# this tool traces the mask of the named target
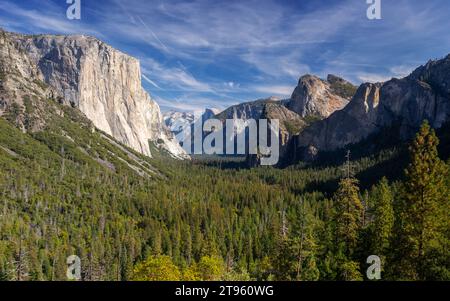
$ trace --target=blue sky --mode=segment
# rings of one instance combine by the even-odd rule
[[[413,69],[431,59],[440,58],[450,53],[450,6],[448,0],[382,0],[382,20],[368,20],[366,16],[368,5],[365,0],[310,0],[280,1],[260,0],[256,1],[234,0],[221,1],[205,0],[178,1],[158,0],[81,0],[81,20],[68,20],[66,16],[67,0],[0,0],[0,26],[6,30],[27,33],[85,34],[95,36],[124,52],[140,59],[143,76],[143,85],[164,110],[173,109],[186,111],[199,110],[206,107],[222,108],[241,102],[271,96],[289,97],[301,75],[309,72],[325,78],[328,73],[339,75],[357,84],[368,81],[381,81],[406,75]]]

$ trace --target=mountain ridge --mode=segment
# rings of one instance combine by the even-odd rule
[[[58,98],[64,103],[78,108],[93,122],[96,127],[109,134],[135,150],[148,156],[152,156],[149,143],[153,143],[159,147],[168,151],[174,157],[182,159],[187,158],[186,154],[178,145],[169,130],[165,127],[159,106],[142,87],[140,65],[138,60],[91,36],[79,35],[64,36],[60,35],[24,35],[2,31],[2,35],[12,40],[19,52],[23,52],[27,58],[28,64],[34,64],[42,75],[42,81],[50,85],[58,94]]]
[[[320,151],[333,151],[358,142],[379,131],[383,128],[395,125],[399,126],[399,140],[404,141],[412,137],[425,119],[429,121],[433,128],[440,128],[450,117],[450,54],[443,59],[431,61],[415,70],[409,75],[401,79],[394,78],[382,83],[362,83],[353,98],[345,108],[335,112],[325,119],[314,123],[294,138],[296,147],[293,151],[302,153],[301,157],[305,158],[312,157]]]

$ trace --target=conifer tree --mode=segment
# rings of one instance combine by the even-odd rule
[[[335,219],[336,225],[336,242],[340,250],[347,257],[352,256],[357,244],[359,232],[362,224],[363,207],[359,195],[358,181],[353,178],[345,178],[340,181],[338,190],[335,195],[336,213]]]
[[[295,279],[300,280],[318,280],[319,276],[319,272],[316,263],[316,258],[315,253],[318,247],[316,239],[314,235],[315,218],[311,211],[313,211],[303,199],[300,202],[298,216],[298,225],[295,230],[295,236],[292,240],[292,246],[291,248],[296,258],[296,264]]]
[[[394,223],[393,196],[389,186],[388,180],[384,177],[383,177],[379,184],[374,188],[373,212],[372,243],[371,241],[373,253],[374,254],[384,258],[387,254],[392,235],[392,231]]]
[[[335,204],[336,208],[335,223],[336,231],[335,233],[337,266],[338,270],[338,279],[347,281],[352,280],[362,280],[361,274],[359,271],[359,266],[357,262],[352,259],[356,249],[362,225],[363,210],[364,210],[359,194],[358,181],[348,176],[340,181],[338,190],[335,195]]]
[[[439,159],[437,147],[440,142],[426,120],[421,127],[410,147],[411,162],[405,172],[406,178],[404,185],[402,198],[398,210],[399,222],[397,226],[398,236],[398,242],[395,253],[397,272],[401,279],[416,280],[424,280],[431,277],[430,272],[434,267],[432,263],[437,257],[435,253],[441,253],[448,258],[448,249],[443,248],[443,244],[448,244],[445,234],[445,226],[448,222],[448,210],[450,202],[448,188],[445,183],[448,170],[445,164]]]

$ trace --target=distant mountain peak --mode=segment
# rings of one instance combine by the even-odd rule
[[[346,106],[356,90],[356,88],[349,82],[337,76],[331,74],[324,80],[314,75],[306,74],[300,77],[298,84],[293,93],[290,100],[287,103],[288,108],[294,111],[303,117],[313,117],[322,119],[327,117],[337,110],[339,110]]]
[[[215,108],[206,108],[202,114],[202,117],[203,121],[204,121],[211,118],[220,113],[220,110]]]
[[[365,83],[360,86],[350,102],[344,109],[335,112],[323,120],[315,122],[294,138],[297,149],[294,151],[301,154],[305,150],[313,148],[318,151],[333,151],[360,142],[383,129],[397,129],[392,131],[392,135],[397,135],[396,140],[401,141],[412,137],[418,129],[424,120],[428,120],[431,126],[435,128],[440,128],[450,120],[450,55],[442,59],[429,61],[424,65],[419,67],[408,76],[401,79],[393,79],[380,83]]]

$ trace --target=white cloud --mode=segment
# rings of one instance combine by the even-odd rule
[[[106,6],[103,2],[90,1],[80,22],[66,20],[64,6],[50,1],[29,0],[38,6],[11,0],[2,0],[0,4],[1,24],[9,30],[33,32],[83,33],[98,37],[141,58],[143,69],[143,81],[152,91],[188,104],[206,105],[210,102],[221,102],[242,101],[237,98],[251,98],[258,93],[285,95],[290,95],[294,87],[285,86],[307,72],[323,76],[329,73],[339,74],[355,82],[362,81],[378,82],[407,75],[413,68],[443,49],[450,49],[450,40],[442,39],[448,31],[448,10],[442,5],[445,1],[438,0],[427,2],[403,0],[385,2],[383,10],[383,21],[370,23],[365,17],[366,1],[346,0],[320,4],[298,1],[302,9],[292,9],[290,3],[283,4],[275,0],[256,0],[212,2],[208,0],[176,1],[153,0],[151,4],[143,0],[114,1]],[[203,70],[199,74],[192,70]]]
[[[389,80],[393,77],[382,74],[366,73],[359,73],[357,76],[359,80],[363,81],[364,82],[369,82],[371,83],[384,82]]]
[[[293,86],[273,85],[263,85],[261,86],[256,86],[252,87],[252,90],[260,93],[264,93],[268,95],[269,96],[281,96],[286,97],[284,96],[290,97],[295,87]]]
[[[240,85],[235,83],[231,81],[227,82],[225,82],[224,85],[229,88],[233,88],[241,86]]]
[[[395,66],[390,68],[390,71],[394,77],[396,77],[400,78],[405,77],[410,74],[413,70],[417,68],[419,66],[398,65],[400,66]]]
[[[301,60],[298,53],[293,52],[293,53],[284,54],[278,53],[268,54],[263,52],[255,51],[241,55],[241,59],[246,62],[253,65],[260,71],[271,77],[280,77],[287,76],[296,80],[302,75],[311,72],[310,67],[306,64],[299,63]]]
[[[393,77],[398,78],[402,78],[407,76],[418,66],[403,65],[400,65],[396,66],[390,67],[388,72],[384,73],[358,73],[357,78],[364,82],[384,82],[389,80],[393,78]]]
[[[12,24],[12,28],[6,28],[10,30],[16,30],[23,27],[37,31],[58,32],[69,34],[81,34],[81,33],[95,36],[100,39],[103,36],[100,32],[89,27],[84,26],[78,22],[71,21],[66,18],[65,11],[60,9],[50,2],[44,2],[40,5],[44,6],[44,9],[39,11],[25,9],[13,3],[6,1],[2,1],[0,4],[0,9],[9,15],[14,16],[13,21],[9,24]],[[15,19],[21,19],[26,20],[26,23],[22,21],[20,25],[16,22],[14,22]],[[9,26],[7,22],[5,26]]]
[[[144,1],[130,0],[126,7],[117,0],[119,11],[109,13],[108,24],[114,31],[137,41],[144,41],[149,45],[177,59],[207,60],[214,65],[216,57],[230,56],[239,59],[272,77],[288,77],[298,79],[302,74],[310,72],[309,61],[302,57],[302,51],[324,42],[329,42],[355,20],[349,17],[357,9],[351,0],[325,6],[320,11],[316,10],[306,13],[302,11],[295,11],[275,1],[262,1],[251,0],[243,2],[233,1],[220,2],[220,4],[202,0],[197,0],[186,2],[162,2],[151,5]],[[131,22],[111,22],[124,13],[129,14]]]
[[[220,111],[228,107],[230,104],[228,104],[219,99],[209,98],[191,94],[184,94],[180,96],[170,100],[159,96],[154,96],[154,98],[162,108],[165,111],[169,110],[180,111],[186,112],[199,113],[203,112],[205,108],[214,109]],[[231,104],[237,104],[239,102],[235,102]]]
[[[206,83],[202,82],[198,80],[183,67],[185,66],[177,67],[166,67],[162,65],[154,60],[149,58],[144,58],[146,59],[141,60],[142,70],[146,77],[153,80],[150,81],[157,83],[163,83],[168,86],[177,89],[184,91],[203,92],[214,92],[210,85]]]

